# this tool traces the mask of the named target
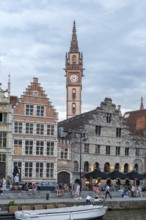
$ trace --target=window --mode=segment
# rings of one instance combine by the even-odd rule
[[[22,133],[22,122],[15,122],[14,127],[14,132],[17,133]]]
[[[37,106],[37,116],[43,117],[44,115],[44,106]]]
[[[0,113],[0,122],[5,123],[7,122],[7,113]]]
[[[54,134],[54,125],[47,125],[47,135],[49,135],[53,136]]]
[[[126,163],[125,165],[124,163],[124,173],[128,173],[129,167],[130,166]]]
[[[84,163],[84,172],[89,172],[89,162],[87,161],[85,162]]]
[[[25,162],[25,177],[32,177],[33,167],[33,163],[31,162]]]
[[[33,116],[34,106],[29,104],[27,104],[26,107],[26,115],[29,116]]]
[[[55,177],[54,176],[54,163],[47,163],[46,166],[46,177],[51,178]]]
[[[53,156],[54,154],[54,142],[47,142],[47,155]]]
[[[6,154],[0,154],[0,162],[6,162]]]
[[[76,56],[74,54],[72,57],[72,62],[73,64],[76,63]]]
[[[125,149],[125,156],[129,156],[129,148],[127,146]]]
[[[38,96],[38,91],[33,90],[35,91],[33,91],[33,96],[37,96],[36,97]]]
[[[135,152],[135,156],[139,156],[139,148],[136,148]]]
[[[78,162],[76,161],[74,161],[74,172],[78,172]]]
[[[22,140],[14,140],[14,154],[22,154]]]
[[[107,123],[111,123],[111,114],[109,113],[107,113],[106,117],[106,121]]]
[[[101,135],[101,126],[97,125],[95,127],[95,134],[97,135]]]
[[[115,170],[119,170],[118,171],[120,170],[120,166],[119,163],[116,163],[115,166]]]
[[[44,132],[44,124],[37,124],[36,127],[36,133],[38,134],[42,134],[43,136]]]
[[[76,97],[76,89],[74,87],[72,90],[72,98],[75,99]]]
[[[36,141],[36,155],[43,155],[44,147],[44,142],[42,141]]]
[[[96,145],[95,148],[95,154],[100,154],[100,145]]]
[[[75,114],[76,112],[76,104],[74,103],[72,103],[72,113]]]
[[[84,153],[89,153],[89,144],[84,144]]]
[[[106,146],[106,155],[110,155],[110,146]]]
[[[43,163],[38,163],[37,161],[36,166],[36,178],[42,178],[43,176]]]
[[[118,145],[116,148],[116,155],[120,155],[120,147]]]
[[[26,133],[29,134],[33,134],[33,124],[31,123],[26,123]]]
[[[95,169],[99,170],[100,168],[99,169],[99,164],[100,163],[96,162],[93,167],[94,170],[97,170]]]
[[[5,132],[0,132],[0,148],[6,148],[7,146],[7,133]]]
[[[116,128],[116,137],[121,137],[121,128]]]
[[[33,141],[31,141],[27,140],[26,142],[25,140],[25,154],[30,155],[34,154],[33,153]]]
[[[68,148],[61,148],[61,159],[68,159]]]

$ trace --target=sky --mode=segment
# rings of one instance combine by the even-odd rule
[[[8,76],[10,73],[11,85],[11,94],[20,97],[28,86],[33,81],[33,77],[37,77],[40,83],[57,112],[59,121],[66,119],[66,81],[64,67],[65,69],[65,54],[70,50],[73,22],[76,21],[76,26],[79,51],[83,53],[84,74],[82,92],[82,113],[95,109],[107,97],[111,98],[113,103],[117,106],[121,105],[122,114],[127,111],[132,111],[140,108],[141,97],[143,97],[145,108],[146,104],[146,0],[139,0],[65,0],[0,0],[0,81],[4,90],[7,88]]]

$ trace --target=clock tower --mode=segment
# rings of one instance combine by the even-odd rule
[[[66,52],[66,63],[65,67],[66,77],[66,91],[67,95],[66,106],[67,118],[68,118],[81,114],[81,109],[82,99],[81,94],[82,90],[82,86],[83,68],[83,54],[79,52],[79,50],[77,38],[75,21],[74,20],[73,26],[71,43],[70,50],[67,54]]]

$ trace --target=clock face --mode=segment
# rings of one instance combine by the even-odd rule
[[[77,82],[78,80],[78,76],[76,74],[72,74],[70,77],[71,82]]]

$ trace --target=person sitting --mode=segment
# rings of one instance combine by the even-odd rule
[[[91,205],[92,197],[91,195],[87,195],[86,200],[86,205]]]
[[[36,190],[37,192],[37,187],[36,183],[32,183],[32,191],[35,196]]]

